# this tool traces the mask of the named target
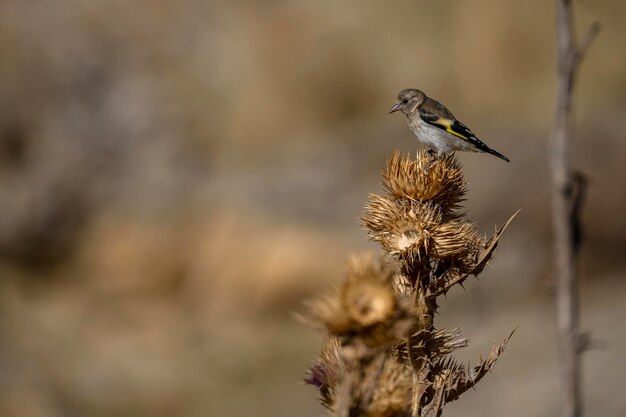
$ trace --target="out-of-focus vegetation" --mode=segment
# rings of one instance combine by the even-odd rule
[[[550,241],[546,138],[552,115],[555,78],[553,4],[543,1],[315,1],[165,1],[0,1],[0,393],[0,416],[245,416],[321,415],[312,391],[299,383],[302,371],[318,349],[318,337],[289,316],[309,294],[339,277],[347,251],[371,247],[356,222],[368,193],[379,190],[378,172],[393,149],[414,150],[418,145],[399,116],[385,114],[400,89],[413,85],[442,101],[485,141],[511,158],[510,165],[478,153],[461,155],[469,185],[467,206],[486,233],[518,208],[522,210],[480,287],[468,284],[468,294],[448,298],[446,319],[474,337],[467,358],[490,348],[492,335],[505,335],[513,322],[520,326],[499,369],[476,393],[466,395],[462,411],[449,407],[451,415],[551,415],[557,408],[555,354],[550,296]],[[582,254],[583,322],[606,347],[586,356],[586,405],[591,415],[621,416],[626,405],[618,385],[626,370],[619,356],[626,346],[621,317],[624,313],[626,225],[623,178],[626,96],[626,3],[618,0],[582,1],[577,5],[579,22],[599,19],[604,27],[582,68],[577,110],[576,164],[590,176],[590,192],[584,215],[588,238]],[[483,294],[500,290],[499,306]],[[533,339],[545,341],[540,360]]]

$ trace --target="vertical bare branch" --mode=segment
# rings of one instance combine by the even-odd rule
[[[585,52],[599,31],[599,24],[594,24],[585,37],[580,47],[576,45],[572,6],[572,0],[557,0],[556,28],[558,64],[555,117],[550,139],[551,151],[550,161],[553,187],[553,214],[557,316],[561,370],[563,417],[580,417],[582,412],[579,329],[579,305],[578,282],[576,272],[576,251],[580,236],[579,217],[582,197],[584,193],[579,192],[585,179],[580,173],[574,174],[570,166],[569,143],[574,135],[571,116],[573,90],[577,70]]]

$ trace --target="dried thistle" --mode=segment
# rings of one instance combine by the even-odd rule
[[[451,155],[445,156],[439,159],[432,160],[428,158],[417,157],[413,159],[396,151],[388,162],[382,173],[384,186],[390,195],[398,199],[407,198],[422,202],[430,201],[447,210],[455,210],[463,200],[466,193],[466,185],[459,162]]]
[[[494,347],[487,359],[470,368],[458,365],[451,355],[454,351],[468,345],[460,330],[434,329],[434,317],[437,307],[437,298],[471,275],[479,275],[492,256],[501,235],[514,216],[489,239],[477,232],[473,224],[458,211],[467,189],[458,161],[451,155],[433,161],[423,152],[418,152],[415,160],[396,152],[388,162],[382,174],[386,195],[371,194],[361,221],[371,239],[380,243],[385,252],[384,259],[377,259],[370,255],[355,256],[349,260],[345,281],[311,306],[311,319],[326,333],[326,340],[319,358],[307,371],[305,381],[318,389],[321,403],[336,417],[360,416],[375,417],[437,417],[446,403],[456,399],[492,369],[510,337]]]
[[[396,273],[389,264],[370,256],[354,256],[348,263],[346,278],[340,287],[333,290],[312,305],[311,311],[314,320],[322,325],[329,335],[340,341],[346,354],[349,348],[352,356],[370,353],[374,350],[387,348],[401,340],[409,332],[420,325],[414,310],[414,305],[410,297],[397,291],[393,284]]]

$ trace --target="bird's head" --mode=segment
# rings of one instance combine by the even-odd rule
[[[398,111],[402,111],[406,115],[408,115],[416,111],[416,110],[424,101],[426,97],[424,93],[416,89],[403,89],[398,95],[397,100],[395,104],[388,113],[392,113]]]

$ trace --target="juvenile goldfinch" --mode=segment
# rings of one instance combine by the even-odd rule
[[[496,156],[508,162],[508,158],[489,147],[475,136],[473,132],[458,120],[454,116],[446,107],[437,101],[426,96],[423,92],[416,89],[405,89],[400,92],[394,105],[388,113],[401,111],[406,115],[408,124],[411,130],[423,144],[432,149],[438,156],[455,151],[462,151],[485,152]]]

